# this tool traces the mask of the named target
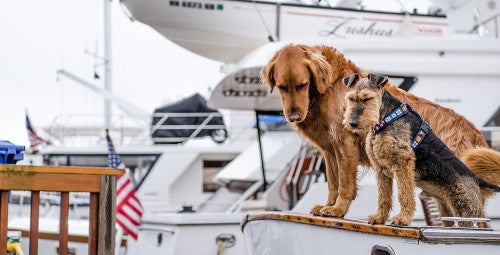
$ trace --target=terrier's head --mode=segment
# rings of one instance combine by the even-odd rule
[[[365,133],[372,129],[379,121],[379,111],[382,101],[382,95],[384,90],[384,86],[388,81],[388,77],[374,74],[368,74],[368,78],[361,78],[358,74],[354,74],[343,79],[344,84],[349,88],[345,96],[346,110],[344,113],[343,123],[345,128],[355,133]]]

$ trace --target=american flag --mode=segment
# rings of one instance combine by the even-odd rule
[[[131,178],[128,170],[125,166],[116,152],[108,132],[106,130],[106,137],[108,145],[108,155],[109,167],[122,169],[126,172],[117,179],[117,192],[116,201],[117,207],[116,222],[124,231],[136,240],[138,236],[143,210],[142,206],[136,194],[136,190]]]
[[[37,134],[32,125],[29,117],[27,112],[26,110],[25,117],[26,123],[26,127],[28,134],[29,141],[30,143],[30,147],[35,147],[43,143],[49,145],[52,143],[49,141],[44,139]]]

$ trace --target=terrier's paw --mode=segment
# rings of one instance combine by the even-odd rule
[[[384,215],[381,213],[375,213],[375,214],[368,216],[368,223],[371,224],[383,224],[387,221],[388,217],[388,215]]]
[[[324,206],[320,211],[321,216],[328,217],[338,217],[342,218],[346,214],[347,210],[346,208],[343,208],[339,206],[335,205],[336,206]]]
[[[394,216],[392,219],[391,225],[396,226],[407,226],[411,223],[412,219],[413,218],[408,216],[404,216],[397,214],[399,215]]]
[[[326,206],[320,205],[316,205],[312,207],[310,211],[310,214],[317,216],[321,216],[321,212],[320,214],[321,209],[325,207]]]

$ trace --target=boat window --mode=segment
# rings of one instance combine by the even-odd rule
[[[371,255],[395,255],[395,253],[391,247],[387,245],[379,244],[373,246],[371,251]]]
[[[389,77],[389,83],[400,88],[406,91],[408,91],[415,85],[418,80],[416,77],[410,76],[386,75]]]
[[[494,150],[500,151],[500,107],[499,107],[493,116],[488,120],[486,124],[481,130],[483,134],[491,148],[496,149]]]
[[[108,166],[108,154],[67,154],[61,153],[59,154],[48,154],[44,155],[44,164],[48,165],[65,166],[83,166],[106,167]],[[130,171],[133,183],[136,187],[140,187],[145,177],[147,176],[159,157],[159,154],[120,154],[121,159],[125,165]]]
[[[265,132],[268,131],[292,131],[293,129],[282,114],[278,112],[279,113],[273,114],[259,114],[259,125],[261,130]],[[256,125],[253,126],[256,127]]]
[[[213,181],[214,178],[217,173],[221,171],[223,167],[227,165],[230,161],[231,160],[205,160],[203,163],[203,192],[215,192],[221,185]]]

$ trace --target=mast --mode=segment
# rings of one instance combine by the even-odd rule
[[[109,93],[111,93],[112,87],[111,58],[111,0],[104,0],[104,7],[103,11],[104,15],[104,90]],[[104,121],[105,129],[111,129],[112,106],[111,101],[108,97],[104,97]]]

